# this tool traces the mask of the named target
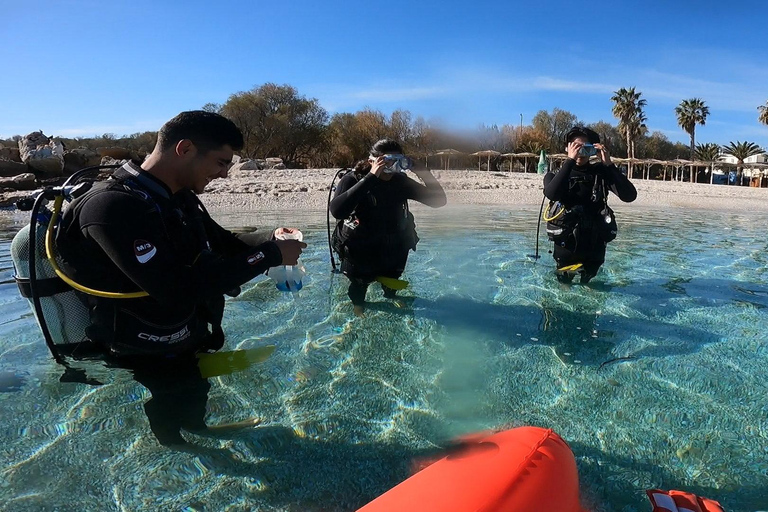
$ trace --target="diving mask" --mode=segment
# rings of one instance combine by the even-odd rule
[[[582,145],[582,146],[579,150],[579,155],[588,157],[596,155],[598,150],[597,149],[594,145],[589,143],[586,143]]]
[[[402,154],[386,154],[382,156],[387,164],[384,170],[385,173],[395,174],[407,171],[411,169],[413,165],[413,161],[408,157]]]

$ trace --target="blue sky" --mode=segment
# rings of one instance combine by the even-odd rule
[[[648,129],[661,131],[674,141],[688,142],[688,137],[675,123],[674,108],[683,98],[702,97],[712,111],[705,127],[697,127],[697,141],[722,143],[743,139],[768,147],[768,127],[757,123],[757,107],[768,101],[768,46],[764,34],[768,4],[764,0],[723,2],[697,1],[594,2],[536,1],[346,1],[145,1],[74,0],[38,1],[33,5],[7,0],[1,4],[0,35],[4,69],[0,82],[0,138],[42,129],[48,135],[73,137],[112,133],[120,135],[156,129],[180,110],[198,109],[207,102],[223,103],[231,94],[270,82],[294,85],[302,95],[317,99],[328,112],[353,112],[369,106],[387,113],[399,108],[454,127],[472,128],[480,124],[520,124],[529,124],[537,110],[566,109],[588,123],[603,120],[613,123],[610,97],[617,88],[635,86],[647,98]]]

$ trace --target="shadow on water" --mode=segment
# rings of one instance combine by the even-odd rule
[[[432,458],[441,453],[438,448],[419,449],[398,443],[363,442],[359,443],[340,442],[336,440],[321,440],[298,436],[291,428],[275,426],[246,430],[231,436],[234,451],[239,454],[249,454],[248,460],[258,462],[245,462],[232,457],[232,451],[190,445],[182,450],[198,457],[202,465],[210,471],[223,475],[260,481],[264,488],[256,495],[247,497],[251,503],[261,501],[280,510],[293,511],[347,511],[357,509],[401,482],[411,475],[413,461]]]
[[[686,298],[692,300],[696,306],[716,306],[725,303],[733,303],[751,305],[759,309],[768,308],[768,286],[755,283],[723,279],[703,278],[674,278],[666,281],[639,282],[628,286],[622,289],[623,293],[634,295],[641,299],[666,300],[678,298]],[[641,310],[645,302],[633,305]]]
[[[599,366],[609,360],[621,357],[671,356],[696,352],[703,345],[719,341],[719,336],[704,330],[671,323],[605,314],[591,314],[569,310],[543,299],[541,307],[484,303],[465,298],[448,296],[433,300],[416,298],[410,307],[402,308],[395,304],[382,302],[369,304],[368,309],[398,315],[409,315],[427,318],[449,329],[456,328],[501,340],[508,345],[517,347],[533,343],[552,347],[562,362]],[[632,343],[641,332],[645,343]],[[614,348],[622,344],[624,353],[615,353]]]

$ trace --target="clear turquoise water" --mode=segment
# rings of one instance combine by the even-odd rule
[[[730,511],[768,509],[768,290],[767,215],[683,210],[663,213],[619,205],[620,235],[610,247],[606,266],[589,286],[557,284],[544,235],[538,264],[525,257],[533,252],[538,206],[517,210],[473,208],[416,211],[421,242],[406,271],[412,303],[397,307],[374,288],[368,298],[374,303],[363,318],[353,317],[343,276],[330,274],[324,211],[278,218],[271,214],[219,216],[225,226],[296,224],[303,229],[310,246],[303,258],[311,279],[297,296],[278,292],[267,278],[259,277],[227,305],[225,321],[229,349],[274,344],[278,347],[271,359],[242,372],[213,379],[207,421],[212,425],[260,417],[259,427],[213,437],[187,436],[199,449],[183,453],[156,444],[141,406],[149,394],[126,373],[90,366],[106,384],[98,387],[58,382],[62,370],[52,362],[27,305],[13,285],[8,242],[19,224],[0,225],[0,409],[0,509],[11,511],[209,510],[321,511],[354,510],[408,476],[410,462],[450,437],[476,430],[524,425],[551,426],[568,441],[577,458],[585,504],[595,511],[644,511],[650,508],[642,491],[653,487],[685,489],[720,501]]]

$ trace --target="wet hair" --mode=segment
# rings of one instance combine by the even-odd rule
[[[179,114],[164,124],[159,131],[157,144],[161,150],[167,150],[174,146],[181,140],[187,139],[191,140],[200,153],[204,154],[211,150],[221,148],[227,144],[235,151],[242,149],[244,145],[242,133],[234,123],[225,117],[215,113],[204,111],[186,111]]]
[[[385,154],[399,153],[403,153],[402,146],[397,141],[390,139],[381,139],[374,144],[370,150],[370,154],[375,157],[381,156]]]
[[[590,144],[600,143],[600,138],[598,134],[594,131],[588,128],[581,126],[574,126],[566,135],[566,144],[570,143],[578,137],[583,137],[587,139]]]
[[[371,163],[367,160],[361,160],[356,162],[354,166],[354,173],[359,177],[363,176],[369,173],[372,168]]]

